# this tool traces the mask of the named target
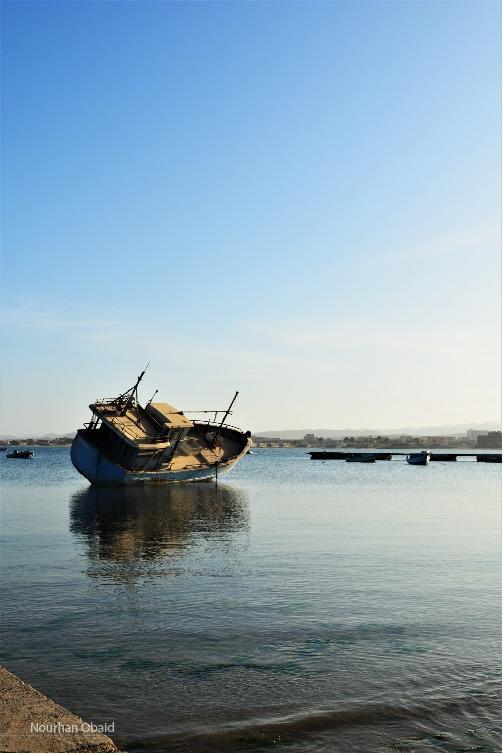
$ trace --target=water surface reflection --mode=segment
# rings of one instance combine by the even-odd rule
[[[85,546],[90,563],[89,575],[123,581],[133,581],[142,576],[165,575],[170,572],[159,567],[160,563],[189,555],[193,558],[197,551],[210,545],[215,554],[229,553],[244,546],[243,536],[248,532],[250,525],[247,494],[228,485],[202,483],[196,484],[142,487],[100,488],[92,487],[73,494],[70,500],[70,529]]]

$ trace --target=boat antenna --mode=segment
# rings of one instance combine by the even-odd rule
[[[146,404],[147,406],[152,403],[153,400],[158,392],[158,389],[156,389],[154,393],[150,399]]]
[[[122,402],[121,399],[126,399],[125,403],[122,408],[120,414],[124,415],[128,409],[132,404],[134,399],[136,400],[136,404],[138,404],[138,387],[143,377],[149,366],[150,362],[148,362],[145,368],[138,377],[136,382],[134,386],[129,389],[116,400]]]
[[[236,391],[234,396],[226,412],[225,413],[223,418],[211,441],[214,446],[227,417],[231,412],[232,407],[237,398],[239,391]]]
[[[136,383],[134,387],[134,389],[136,404],[138,404],[138,387],[144,375],[147,370],[150,363],[150,361],[149,361],[144,369],[139,376]]]

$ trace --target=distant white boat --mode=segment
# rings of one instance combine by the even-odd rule
[[[421,452],[409,454],[406,458],[408,464],[415,465],[428,465],[430,458],[430,451],[421,451]]]

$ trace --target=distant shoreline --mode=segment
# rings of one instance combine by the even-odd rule
[[[29,442],[17,440],[13,442],[14,441],[6,441],[0,439],[0,446],[5,447],[19,448],[22,447],[71,447],[73,439],[63,442],[43,442],[37,441]]]
[[[285,439],[281,444],[275,443],[260,443],[251,447],[255,450],[299,450],[303,449],[308,450],[378,450],[382,451],[403,450],[413,450],[424,446],[411,444],[401,444],[382,446],[368,444],[364,445],[316,445],[294,444]],[[71,448],[73,441],[63,442],[33,442],[27,443],[16,440],[15,444],[0,440],[0,446],[11,448]],[[501,450],[500,446],[495,448],[488,446],[466,445],[454,445],[448,447],[432,443],[428,445],[428,450],[453,451],[472,451],[477,454],[484,451]]]

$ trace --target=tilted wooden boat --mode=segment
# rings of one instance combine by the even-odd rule
[[[245,455],[251,446],[251,434],[224,423],[238,394],[237,392],[227,411],[210,413],[224,413],[222,421],[191,420],[181,411],[166,403],[149,402],[143,408],[138,401],[138,386],[144,374],[144,370],[133,387],[114,399],[98,400],[90,405],[92,420],[76,433],[71,450],[71,459],[76,469],[93,484],[138,484],[204,480],[227,472]]]

